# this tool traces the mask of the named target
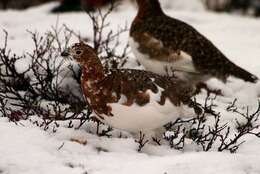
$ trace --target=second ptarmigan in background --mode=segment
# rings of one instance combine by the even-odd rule
[[[166,15],[163,11],[158,0],[136,0],[138,5],[138,13],[133,22],[130,31],[130,37],[129,42],[135,55],[141,64],[148,70],[161,75],[172,75],[173,73],[180,78],[188,81],[192,84],[196,84],[200,82],[204,82],[210,78],[215,77],[225,82],[229,76],[234,76],[249,82],[256,83],[259,78],[236,65],[232,62],[211,42],[190,25],[186,23]]]

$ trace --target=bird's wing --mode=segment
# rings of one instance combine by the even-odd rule
[[[165,100],[165,98],[169,98],[174,105],[178,105],[181,103],[185,103],[185,101],[189,100],[192,95],[193,95],[194,89],[186,82],[176,78],[175,77],[161,76],[154,73],[142,70],[123,69],[112,71],[110,77],[106,80],[113,84],[113,89],[120,89],[120,92],[124,93],[125,96],[129,95],[130,96],[137,96],[139,99],[143,97],[140,92],[145,94],[148,90],[154,93],[159,94],[158,92],[161,90],[163,91],[163,95],[159,96],[160,100]]]
[[[179,49],[175,49],[168,46],[164,45],[162,41],[154,37],[150,34],[146,32],[144,33],[136,33],[136,36],[134,36],[134,40],[138,42],[138,46],[136,49],[143,54],[144,54],[148,55],[151,60],[158,61],[165,63],[172,64],[173,69],[174,71],[178,71],[192,73],[198,73],[195,68],[193,64],[191,55],[184,51]]]

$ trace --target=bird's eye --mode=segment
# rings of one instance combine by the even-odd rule
[[[76,51],[76,54],[79,55],[83,52],[81,51]]]

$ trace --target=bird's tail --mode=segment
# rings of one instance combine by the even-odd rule
[[[242,79],[247,82],[255,83],[259,80],[258,77],[252,74],[238,66],[234,64],[233,64],[231,68],[230,66],[230,74],[238,78]]]

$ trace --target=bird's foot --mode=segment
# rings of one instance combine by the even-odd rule
[[[163,144],[165,144],[163,136],[165,131],[166,131],[164,127],[163,127],[153,130],[141,132],[134,134],[135,140],[135,142],[139,144],[139,151],[147,144],[159,146]]]

